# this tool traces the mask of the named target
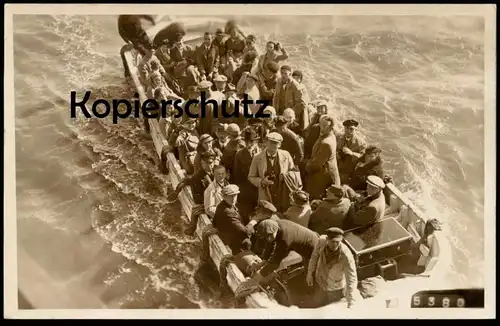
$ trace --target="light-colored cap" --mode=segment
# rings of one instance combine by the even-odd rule
[[[266,139],[275,142],[282,142],[283,140],[283,138],[279,133],[275,132],[271,132],[267,135]]]
[[[201,81],[198,85],[198,89],[201,90],[210,89],[212,87],[212,83],[209,81],[203,80],[205,81]]]
[[[228,125],[227,129],[227,133],[231,135],[239,135],[241,132],[240,128],[237,124],[233,123],[232,123]]]
[[[200,141],[201,142],[206,142],[213,141],[213,137],[211,135],[207,134],[203,134],[202,136],[201,134]]]
[[[328,106],[328,105],[327,101],[323,100],[319,100],[316,105],[316,107],[324,106]]]
[[[228,78],[224,75],[220,74],[216,76],[213,80],[215,82],[227,82]]]
[[[279,230],[279,224],[275,221],[270,219],[266,219],[262,221],[257,225],[257,233],[260,235],[264,236],[272,234]]]
[[[276,116],[276,110],[275,108],[271,106],[267,106],[263,111],[264,112],[266,112],[272,115],[272,116]]]
[[[284,110],[283,115],[285,117],[289,119],[295,119],[296,116],[294,110],[290,108],[288,108]]]
[[[239,188],[237,185],[233,184],[229,184],[222,189],[221,193],[223,196],[227,196],[239,194],[240,192]]]
[[[380,189],[384,189],[385,188],[385,184],[383,180],[379,177],[377,176],[371,175],[367,177],[367,184],[372,185],[370,186],[376,187]]]

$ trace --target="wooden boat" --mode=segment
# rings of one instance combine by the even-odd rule
[[[410,286],[407,292],[412,293],[422,290],[423,282],[415,282],[415,280],[425,280],[425,284],[431,285],[434,280],[440,285],[443,276],[449,269],[451,259],[450,246],[446,237],[436,237],[433,242],[434,250],[428,250],[431,248],[422,248],[422,257],[429,262],[433,258],[439,262],[427,270],[424,278],[416,274],[408,274],[406,278],[401,278],[386,283],[395,285],[394,291],[381,293],[372,298],[361,301],[374,306],[374,301],[385,305],[388,300],[395,298],[395,294],[407,285],[415,284],[415,290]],[[416,244],[424,234],[424,230],[428,217],[414,204],[392,183],[388,183],[385,191],[386,199],[389,204],[384,219],[395,221],[408,234],[412,244]],[[161,165],[169,174],[169,178],[174,188],[184,178],[185,174],[174,155],[166,150],[169,144],[160,131],[158,122],[154,119],[148,119],[149,129]],[[203,32],[208,30],[214,31],[216,27],[223,27],[225,21],[220,19],[196,18],[181,17],[174,21],[183,21],[188,32],[185,38],[185,44],[198,44],[202,42]],[[275,308],[284,305],[297,305],[297,302],[291,302],[288,292],[294,289],[285,289],[286,294],[281,293],[281,299],[277,301],[278,296],[274,297],[267,292],[262,291],[253,293],[245,298],[245,305],[250,308]],[[122,50],[134,85],[142,102],[146,101],[146,94],[138,76],[137,63],[137,54],[132,50]],[[208,236],[211,260],[218,269],[221,265],[224,257],[230,254],[222,240],[216,235]],[[227,268],[227,284],[233,292],[247,279],[234,263],[228,263]],[[193,198],[190,190],[187,186],[179,195],[179,200],[186,216],[190,218],[193,205]],[[202,215],[199,219],[196,233],[202,240],[203,230],[212,224],[206,215]],[[173,21],[166,19],[147,31],[151,38],[160,30]],[[300,257],[293,252],[280,267],[285,268],[300,262]],[[385,243],[377,246],[387,248],[396,248],[397,243],[391,244]],[[329,305],[329,309],[333,306],[346,306],[342,302]],[[405,292],[404,296],[408,299],[409,294]]]

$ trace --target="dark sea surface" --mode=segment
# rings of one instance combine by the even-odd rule
[[[188,308],[228,306],[213,295],[201,291],[194,277],[199,259],[200,243],[182,234],[188,225],[179,205],[168,205],[165,198],[167,179],[159,173],[153,144],[147,135],[133,119],[122,120],[117,126],[107,119],[71,119],[69,112],[70,91],[92,91],[92,99],[131,98],[133,91],[124,79],[119,50],[123,43],[117,32],[117,16],[14,16],[14,42],[18,245],[30,260],[51,278],[51,286],[89,294],[76,299],[79,305],[90,296],[101,306],[116,308]],[[443,220],[452,243],[453,265],[448,281],[457,286],[483,286],[484,208],[484,19],[472,16],[461,16],[442,18],[427,16],[319,16],[299,19],[273,16],[240,18],[241,23],[252,26],[262,45],[268,39],[279,40],[290,54],[289,64],[303,71],[312,98],[323,98],[334,102],[332,113],[340,119],[354,118],[361,122],[360,129],[369,143],[382,147],[385,171],[392,175],[397,185],[427,214]],[[19,270],[21,284],[34,270]],[[99,306],[88,300],[84,306]]]

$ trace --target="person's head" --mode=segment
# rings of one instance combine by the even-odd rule
[[[189,117],[182,123],[183,128],[189,131],[193,131],[196,127],[196,122],[197,122],[195,118],[189,118]]]
[[[320,134],[324,135],[332,131],[334,127],[334,119],[330,116],[326,115],[322,115],[319,121],[320,133]]]
[[[267,41],[266,48],[266,52],[271,53],[275,51],[275,43],[271,41],[269,41],[268,43]]]
[[[213,35],[209,32],[205,32],[204,35],[204,40],[203,42],[205,46],[210,46],[212,42],[213,38]]]
[[[244,64],[253,64],[258,57],[258,54],[254,51],[250,51],[245,54],[242,60]]]
[[[294,72],[293,70],[292,76],[297,82],[301,83],[303,80],[303,73],[299,70],[295,70]]]
[[[286,82],[289,80],[292,74],[292,70],[290,66],[286,65],[282,65],[284,66],[281,66],[280,71],[282,80]]]
[[[381,151],[378,147],[371,145],[372,146],[368,146],[365,151],[365,163],[373,162],[379,159]]]
[[[201,149],[201,150],[206,151],[211,150],[213,146],[213,138],[211,135],[207,134],[203,134],[202,136],[201,134],[199,145]]]
[[[283,139],[283,138],[279,133],[273,132],[271,132],[267,135],[266,140],[267,138],[266,145],[266,150],[272,155],[274,155],[278,150],[281,146]]]
[[[236,205],[238,195],[240,192],[238,185],[230,184],[223,188],[221,193],[224,201],[231,205]]]
[[[284,110],[283,115],[290,123],[292,123],[294,122],[296,118],[295,111],[293,109],[289,108],[288,108]]]
[[[260,200],[258,203],[256,213],[261,217],[265,218],[269,218],[278,211],[277,210],[277,209],[271,202],[263,200]]]
[[[327,198],[330,199],[339,199],[343,198],[344,194],[344,191],[342,187],[334,184],[331,185],[331,186],[327,188],[326,193]]]
[[[158,102],[162,100],[166,100],[167,98],[167,92],[165,88],[163,87],[157,87],[154,91],[154,97]]]
[[[236,94],[236,89],[234,85],[235,84],[229,83],[228,85],[227,83],[224,92],[226,99],[232,97],[234,97]]]
[[[192,86],[188,86],[188,98],[191,99],[196,99],[200,95],[198,87],[194,85],[190,85]]]
[[[231,38],[235,38],[238,37],[239,33],[238,35],[238,31],[236,27],[237,26],[233,26],[228,29],[228,34],[229,34]]]
[[[158,71],[160,66],[159,67],[159,62],[155,60],[152,60],[150,63],[151,70],[154,71]]]
[[[219,27],[216,31],[215,35],[215,39],[220,42],[225,36],[225,35],[224,31],[220,28]]]
[[[245,81],[246,85],[247,90],[248,89],[252,88],[256,85],[258,81],[258,77],[253,74],[249,74],[246,79]]]
[[[286,128],[288,126],[289,122],[289,120],[284,116],[278,116],[275,120],[275,124],[276,128],[280,130]]]
[[[218,140],[223,141],[228,137],[227,129],[228,125],[226,124],[219,124],[216,128],[215,134]]]
[[[265,67],[267,75],[270,76],[276,76],[279,70],[279,65],[278,63],[274,61],[271,61],[267,63]]]
[[[201,155],[201,168],[208,173],[210,173],[212,172],[215,165],[215,160],[216,156],[215,152],[214,152],[210,150],[205,152]]]
[[[341,229],[336,227],[332,227],[324,231],[324,233],[326,236],[327,241],[327,245],[331,250],[335,252],[340,249],[341,243],[344,237],[344,231]]]
[[[377,194],[381,192],[385,187],[385,183],[384,182],[380,177],[372,175],[371,175],[366,178],[367,187],[367,192],[368,196],[372,196]]]
[[[327,114],[328,110],[328,103],[326,101],[322,100],[318,102],[316,106],[316,110],[317,114],[322,115]]]
[[[276,113],[276,109],[272,106],[267,106],[263,111],[263,113],[267,114],[270,116],[266,118],[264,118],[264,121],[268,121],[273,119],[276,118],[277,114]]]
[[[435,218],[431,218],[427,220],[424,227],[424,237],[426,237],[432,234],[436,231],[438,231],[442,230],[442,222],[441,222]]]
[[[213,80],[215,84],[216,89],[219,91],[225,91],[227,82],[227,78],[225,75],[219,74]]]
[[[251,47],[254,47],[256,42],[256,37],[253,35],[251,34],[247,36],[246,41],[247,45]]]
[[[345,136],[350,137],[352,137],[355,133],[359,124],[356,120],[352,119],[348,119],[343,122]]]
[[[258,223],[256,232],[261,239],[265,239],[269,243],[273,242],[276,238],[277,234],[279,230],[279,224],[275,221],[271,219],[266,219]]]
[[[253,149],[258,146],[259,136],[255,130],[254,128],[249,127],[244,130],[244,134],[243,134],[245,142],[245,145],[247,149]]]
[[[222,165],[218,165],[214,167],[214,178],[217,183],[223,183],[226,177],[226,168]]]
[[[234,123],[232,123],[228,125],[227,129],[227,133],[230,139],[237,139],[239,136],[240,138],[241,132],[240,127],[236,124]]]
[[[151,73],[150,76],[151,87],[156,88],[161,87],[163,83],[162,82],[162,78],[161,74],[158,70]]]
[[[201,93],[205,93],[205,96],[208,98],[210,96],[211,90],[212,85],[213,85],[210,81],[204,80],[205,81],[201,81],[198,85],[198,89],[200,92]]]
[[[295,191],[292,194],[292,203],[298,206],[304,206],[308,204],[309,202],[309,195],[308,193],[300,189]]]

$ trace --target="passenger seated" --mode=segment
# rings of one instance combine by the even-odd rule
[[[280,61],[288,60],[288,55],[285,49],[281,47],[280,43],[276,43],[269,41],[266,45],[266,53],[260,55],[258,59],[258,63],[254,72],[258,76],[262,75],[268,62],[275,62],[279,64]]]
[[[346,218],[347,218],[351,204],[351,202],[344,194],[344,189],[340,186],[332,185],[327,189],[326,198],[319,200],[314,204],[318,205],[311,214],[308,225],[308,228],[320,234],[322,234],[327,229],[331,227],[342,227]]]
[[[218,148],[214,148],[213,145],[213,138],[211,135],[207,134],[203,134],[200,138],[196,151],[197,152],[194,161],[194,172],[197,172],[201,167],[201,160],[202,154],[208,151],[212,151],[216,154],[215,161],[215,165],[219,164],[222,157],[222,154]]]
[[[196,62],[194,58],[194,49],[188,45],[186,45],[181,41],[175,43],[170,50],[170,55],[172,60],[172,64],[171,62],[173,76],[178,80],[184,90],[188,87],[194,85],[198,85],[201,79],[198,72],[195,67]]]
[[[356,193],[353,189],[346,185],[343,186],[346,194],[353,202],[350,207],[348,215],[345,221],[343,229],[347,230],[356,228],[367,227],[378,222],[383,218],[386,207],[385,197],[383,191],[385,184],[383,180],[377,176],[372,175],[367,177],[366,181],[367,183],[366,196]]]
[[[383,178],[384,174],[382,166],[382,161],[380,157],[381,150],[375,146],[368,146],[365,151],[364,155],[360,157],[350,177],[347,181],[347,183],[353,190],[358,191],[362,191],[366,190],[367,186],[366,179],[369,175],[374,175]]]
[[[196,153],[196,149],[198,145],[199,141],[198,133],[196,130],[196,119],[186,117],[184,121],[181,126],[182,128],[180,131],[176,141],[175,146],[178,150],[179,156],[179,161],[181,168],[185,170],[188,175],[192,174],[194,171],[194,160]]]
[[[247,113],[256,114],[262,105],[255,102],[261,99],[259,90],[257,86],[258,79],[255,75],[245,72],[236,86],[237,90],[238,96],[243,99],[246,93],[248,100],[252,100],[254,104],[248,105]],[[241,103],[240,106],[244,106]]]
[[[177,160],[179,160],[178,148],[176,146],[176,142],[179,134],[182,129],[182,124],[183,120],[182,116],[177,118],[173,117],[171,123],[171,124],[167,131],[167,137],[168,143],[170,147],[170,151],[173,153]]]
[[[262,118],[263,137],[265,138],[270,132],[276,131],[276,121],[277,117],[276,110],[273,106],[268,106],[262,111],[270,116],[266,118]]]
[[[147,95],[148,99],[154,99],[154,93],[155,89],[159,88],[163,88],[168,89],[168,87],[164,81],[158,69],[154,71],[153,71],[148,75],[147,80],[148,80]],[[152,64],[152,66],[157,65],[157,62],[156,64]]]
[[[226,42],[228,37],[224,32],[222,29],[218,28],[216,31],[214,41],[213,39],[212,45],[216,50],[219,60],[219,69],[217,69],[221,72],[225,72],[227,65],[227,61],[226,52],[227,54],[226,46]]]
[[[155,61],[155,67],[158,67],[159,72],[162,76],[165,74],[165,70],[161,64],[159,60],[154,54],[154,49],[150,48],[146,48],[141,44],[137,45],[142,48],[145,54],[138,65],[139,76],[141,81],[143,85],[147,85],[148,76],[153,70],[151,64]]]
[[[312,211],[311,207],[309,204],[309,194],[302,190],[298,190],[292,193],[292,198],[291,205],[283,215],[283,218],[289,220],[305,227],[308,227],[309,222]]]
[[[233,74],[231,80],[232,84],[238,85],[241,78],[245,72],[251,73],[252,70],[255,66],[257,61],[256,62],[257,57],[255,53],[253,52],[249,52],[243,56],[242,63],[236,70]]]
[[[213,219],[215,215],[216,209],[219,203],[223,200],[222,195],[222,190],[228,183],[226,179],[226,168],[222,165],[216,165],[214,169],[214,179],[210,185],[206,189],[204,193],[204,203],[205,211],[209,218]]]
[[[227,54],[226,52],[227,62],[227,66],[225,71],[225,75],[232,78],[234,71],[241,65],[243,56],[246,46],[246,40],[242,37],[241,33],[236,24],[232,24],[231,25],[229,21],[226,27],[226,33],[230,35],[226,42],[226,46]]]
[[[212,80],[214,74],[218,74],[219,64],[219,56],[217,52],[217,49],[213,42],[213,35],[209,32],[205,32],[204,37],[203,43],[196,48],[196,52],[195,54],[198,71],[202,80]]]
[[[227,83],[227,77],[223,75],[219,74],[213,78],[214,86],[215,90],[212,91],[212,93],[211,98],[215,99],[217,101],[219,108],[221,108],[222,102],[226,97],[224,93],[226,89]],[[218,111],[221,112],[221,110]]]

